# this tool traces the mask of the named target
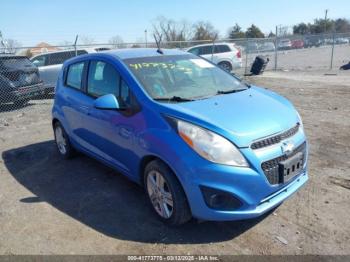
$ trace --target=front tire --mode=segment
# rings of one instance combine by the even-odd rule
[[[144,174],[144,183],[146,192],[153,209],[161,220],[167,224],[176,226],[188,222],[192,216],[188,205],[186,196],[181,185],[174,174],[166,164],[159,160],[154,160],[146,166]]]
[[[56,122],[54,125],[54,131],[55,141],[57,148],[58,152],[63,158],[68,159],[74,156],[75,155],[75,151],[69,140],[69,138],[67,134],[62,126],[59,122]]]

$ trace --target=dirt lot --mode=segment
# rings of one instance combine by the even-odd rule
[[[0,254],[164,254],[168,253],[175,254],[350,254],[350,179],[347,171],[350,167],[350,72],[335,76],[331,75],[326,76],[321,72],[311,74],[281,73],[267,73],[263,76],[250,78],[251,82],[265,86],[282,94],[293,101],[303,117],[305,127],[311,146],[309,167],[310,177],[308,184],[271,214],[262,218],[243,222],[228,222],[222,223],[193,221],[179,228],[169,228],[160,223],[146,204],[146,199],[141,189],[120,175],[87,157],[81,156],[69,161],[64,161],[60,159],[54,148],[50,123],[51,100],[42,100],[32,101],[29,106],[18,110],[4,106],[0,108]]]
[[[277,59],[278,57],[277,68],[280,69],[293,71],[295,70],[299,71],[302,70],[306,71],[315,70],[327,70],[331,67],[332,46],[323,46],[316,48],[309,48],[297,49],[285,51],[278,51]],[[334,49],[333,58],[333,69],[339,69],[340,66],[345,64],[350,61],[350,47],[349,43],[344,45],[335,45]],[[274,60],[275,52],[263,52],[261,53],[256,53],[248,54],[247,68],[247,72],[249,72],[252,63],[257,55],[260,55],[270,59],[270,60],[267,66],[268,70],[274,69],[275,64]],[[244,53],[242,57],[243,65],[244,67],[246,63],[246,56]],[[241,73],[246,70],[243,68],[239,70]]]

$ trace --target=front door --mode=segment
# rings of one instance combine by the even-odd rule
[[[99,60],[92,60],[89,65],[88,78],[86,92],[90,99],[88,111],[84,118],[83,123],[86,130],[84,140],[86,141],[87,149],[97,156],[130,174],[130,164],[137,159],[134,149],[135,145],[135,133],[138,127],[137,123],[139,123],[140,113],[135,111],[131,92],[127,84],[121,77],[115,67],[107,62]],[[97,98],[107,94],[111,94],[115,95],[120,105],[124,110],[117,111],[115,110],[103,110],[94,108],[94,102]]]

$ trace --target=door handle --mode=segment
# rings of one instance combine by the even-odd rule
[[[90,115],[90,108],[87,106],[81,106],[79,107],[81,111],[85,114]]]

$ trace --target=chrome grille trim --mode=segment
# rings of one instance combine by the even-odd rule
[[[274,135],[270,137],[262,139],[252,143],[250,147],[254,150],[270,146],[278,143],[287,138],[291,137],[296,134],[299,130],[300,125],[298,122],[294,127],[284,132],[277,135]]]

